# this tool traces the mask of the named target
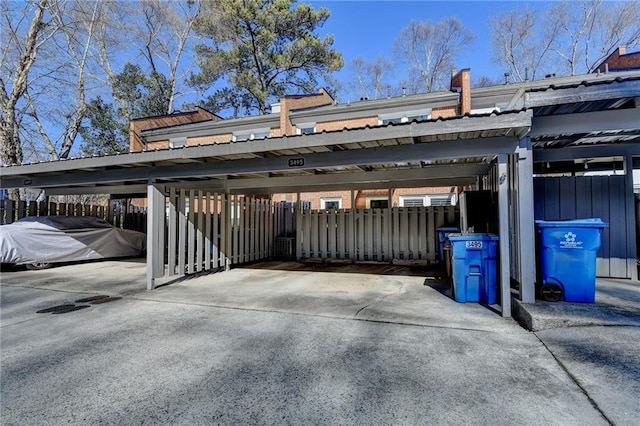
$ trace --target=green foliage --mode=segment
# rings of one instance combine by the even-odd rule
[[[79,131],[84,141],[80,148],[84,155],[106,155],[119,153],[127,151],[128,134],[128,127],[117,114],[112,104],[106,103],[99,97],[90,102],[87,106],[87,110],[85,116],[89,122],[89,126],[82,126]]]
[[[83,140],[81,151],[86,155],[105,155],[126,152],[128,148],[129,128],[128,122],[134,118],[168,114],[169,96],[170,91],[168,81],[164,75],[153,71],[148,77],[142,71],[141,66],[127,63],[121,73],[115,76],[112,86],[113,95],[118,105],[117,111],[112,104],[106,103],[99,97],[89,102],[85,119],[88,124],[82,127],[79,132]]]
[[[153,71],[150,76],[146,76],[139,65],[128,63],[124,66],[123,72],[115,76],[112,86],[113,94],[119,105],[118,114],[129,120],[133,118],[167,114],[168,110],[170,89],[167,78],[163,75]]]
[[[196,46],[197,56],[200,72],[191,76],[191,84],[205,91],[221,78],[226,80],[231,91],[224,89],[218,91],[208,100],[211,105],[219,104],[248,113],[256,111],[261,114],[267,111],[269,103],[287,94],[296,93],[309,93],[315,91],[319,78],[325,74],[340,69],[343,65],[342,54],[331,48],[334,40],[330,35],[321,40],[315,31],[325,23],[331,13],[325,8],[315,10],[307,4],[293,5],[297,2],[289,0],[206,0],[203,5],[203,12],[195,22],[194,28],[197,33],[210,39],[212,44]]]

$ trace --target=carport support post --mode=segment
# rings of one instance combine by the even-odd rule
[[[509,218],[508,191],[509,189],[507,165],[507,157],[505,153],[498,156],[498,179],[499,223],[500,263],[499,267],[500,275],[501,313],[503,317],[511,317],[511,312],[510,270],[510,251]]]
[[[633,186],[633,157],[629,154],[627,154],[624,159],[625,177],[625,182],[626,214],[627,218],[635,218],[635,200]],[[627,236],[628,246],[626,252],[630,254],[627,255],[627,268],[630,273],[631,280],[638,280],[638,275],[636,245],[636,230],[632,227],[628,227],[627,232]],[[627,223],[631,223],[634,221],[630,221]]]
[[[389,188],[388,191],[388,203],[386,211],[386,222],[384,222],[386,226],[387,248],[387,253],[385,253],[385,256],[388,257],[388,261],[391,265],[393,262],[393,256],[391,255],[392,251],[392,235],[391,230],[392,218],[393,196],[394,189]]]
[[[355,198],[355,194],[354,190],[350,190],[351,207],[350,211],[351,233],[350,238],[351,236],[350,257],[351,263],[355,263],[357,259],[356,250],[356,238],[357,238],[355,214],[356,214]]]
[[[519,258],[520,272],[520,300],[525,303],[535,303],[535,282],[536,278],[535,263],[535,236],[533,206],[534,206],[533,185],[533,155],[529,136],[520,140],[520,145],[516,152],[518,157],[517,166],[517,196],[518,204],[517,209],[518,225],[518,246],[517,250]]]
[[[149,179],[147,187],[147,248],[147,290],[153,290],[155,287],[155,279],[164,276],[164,243],[165,209],[165,198],[164,194],[158,187],[153,184],[153,180]]]
[[[296,197],[297,207],[295,212],[296,216],[295,226],[296,230],[295,251],[296,261],[300,260],[302,256],[302,247],[301,245],[303,241],[302,216],[302,206],[301,193],[297,191]]]

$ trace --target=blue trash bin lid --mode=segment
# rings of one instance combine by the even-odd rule
[[[485,241],[494,241],[499,240],[499,236],[491,234],[483,233],[454,233],[449,235],[449,239],[453,241],[476,241],[480,240]]]
[[[603,222],[601,218],[588,218],[586,219],[567,220],[561,221],[552,221],[536,220],[535,222],[537,226],[541,228],[562,227],[593,228],[600,228],[609,227],[608,223]]]

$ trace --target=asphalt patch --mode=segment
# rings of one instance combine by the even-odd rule
[[[65,305],[60,305],[49,308],[43,309],[36,311],[36,313],[52,313],[61,310],[67,309],[71,307],[72,307],[76,306],[71,304],[67,304]]]
[[[60,305],[36,311],[36,313],[45,313],[58,314],[62,314],[79,310],[84,309],[90,307],[89,305],[80,305],[67,304],[63,305]]]
[[[100,300],[109,298],[109,296],[107,295],[96,295],[98,296],[94,296],[81,299],[75,301],[75,303],[89,303],[94,302]]]
[[[107,303],[115,301],[122,299],[121,297],[105,297],[107,298],[103,298],[96,300],[88,302],[93,305]]]
[[[66,309],[60,309],[53,312],[51,313],[54,314],[62,314],[72,312],[91,307],[88,305],[73,305],[73,306],[65,308]]]

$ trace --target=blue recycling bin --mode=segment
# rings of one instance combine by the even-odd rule
[[[465,234],[449,234],[448,238],[452,246],[452,259],[454,298],[458,302],[477,302],[489,304],[495,304],[497,300],[497,248],[498,236],[481,233],[469,233]]]
[[[598,218],[561,221],[551,221],[537,220],[536,224],[539,235],[539,254],[541,283],[543,287],[555,284],[562,289],[561,296],[565,302],[595,303],[596,254],[601,244],[601,232],[609,225]]]
[[[454,227],[440,227],[436,229],[438,241],[438,252],[440,262],[445,262],[444,251],[444,247],[448,239],[449,234],[454,233],[459,233],[461,229]]]

